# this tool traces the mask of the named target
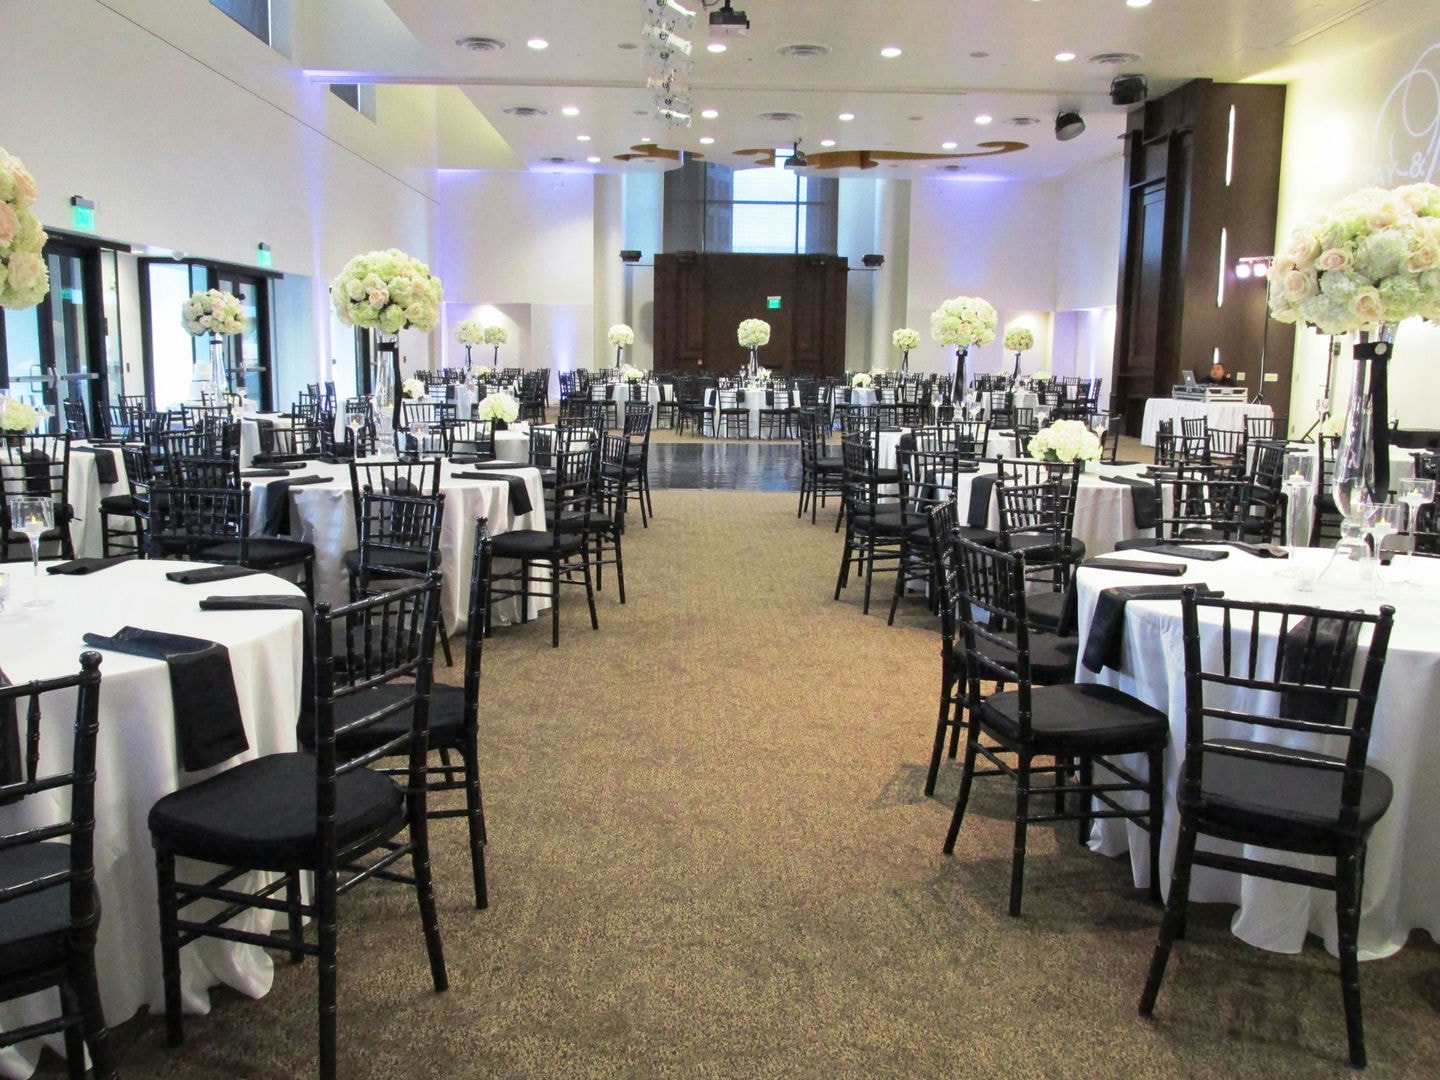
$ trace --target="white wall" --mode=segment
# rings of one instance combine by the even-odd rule
[[[1292,228],[1356,189],[1371,185],[1389,187],[1417,181],[1440,183],[1440,99],[1434,87],[1440,80],[1440,13],[1416,25],[1402,38],[1377,44],[1368,51],[1333,64],[1310,69],[1292,83],[1288,89],[1277,250],[1284,250]],[[1400,329],[1390,370],[1390,406],[1402,427],[1440,428],[1440,380],[1433,376],[1440,367],[1440,328],[1409,319]],[[1303,328],[1297,334],[1291,410],[1292,431],[1304,430],[1313,417],[1310,409],[1324,387],[1328,339]],[[1352,378],[1348,347],[1338,368],[1333,399],[1343,404]]]
[[[1059,208],[1056,233],[1056,294],[1054,308],[1065,311],[1112,307],[1116,304],[1120,245],[1120,220],[1124,197],[1124,157],[1118,152],[1107,159],[1069,173],[1057,180]]]

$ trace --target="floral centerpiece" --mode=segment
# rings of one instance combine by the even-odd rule
[[[859,372],[852,376],[851,382],[851,386],[855,388],[864,388],[872,386],[873,382],[873,378],[871,374],[864,372]]]
[[[909,354],[912,349],[918,347],[920,340],[918,332],[910,328],[900,328],[892,332],[892,345],[902,351],[902,373],[908,374]]]
[[[755,380],[759,367],[757,349],[769,343],[772,328],[766,321],[754,318],[748,318],[740,322],[737,328],[737,339],[739,344],[749,351],[748,370],[748,377]]]
[[[471,365],[471,353],[473,346],[483,343],[484,325],[477,320],[461,320],[455,327],[455,340],[465,348],[466,356],[466,368]]]
[[[42,252],[48,237],[30,209],[37,195],[35,180],[21,161],[0,148],[0,308],[22,309],[36,305],[49,292],[49,274]]]
[[[1397,322],[1416,315],[1440,323],[1440,186],[1422,182],[1391,189],[1369,188],[1353,193],[1294,231],[1287,248],[1277,257],[1270,271],[1270,315],[1278,321],[1306,324],[1329,336],[1361,332],[1354,353],[1357,366],[1335,468],[1333,493],[1340,512],[1350,518],[1369,494],[1389,488],[1387,364]]]
[[[1097,436],[1081,420],[1059,420],[1037,432],[1031,439],[1029,445],[1029,456],[1035,460],[1068,463],[1078,460],[1083,461],[1098,460],[1101,455],[1101,443]]]
[[[194,337],[209,334],[220,335],[233,335],[243,333],[249,320],[238,298],[227,291],[212,289],[193,293],[182,305],[181,317],[184,329]]]
[[[1015,364],[1012,380],[1018,382],[1020,372],[1021,354],[1034,347],[1034,336],[1032,331],[1024,326],[1016,325],[1008,328],[1003,339],[1003,348],[1015,353]]]
[[[988,344],[994,340],[997,322],[996,310],[988,301],[977,297],[958,296],[945,301],[931,315],[931,335],[938,344],[955,346],[957,360],[955,386],[956,393],[962,392],[966,384],[964,365],[970,346]]]
[[[617,324],[610,327],[608,333],[608,341],[616,349],[616,358],[615,365],[617,369],[621,367],[621,359],[623,348],[634,344],[634,333],[631,327],[625,324]]]
[[[497,426],[513,422],[519,417],[519,404],[511,394],[503,391],[495,391],[486,395],[476,406],[476,410],[478,418],[495,420]]]
[[[634,383],[642,381],[646,374],[640,369],[632,365],[626,364],[620,367],[619,372],[621,380],[628,383]]]
[[[0,393],[0,430],[12,434],[24,433],[34,430],[42,419],[41,413],[29,404]]]
[[[498,359],[499,347],[508,341],[508,332],[503,326],[486,326],[483,331],[483,343],[493,346],[493,366],[498,372],[499,368]]]
[[[772,375],[771,370],[763,366],[757,366],[755,373],[755,378],[760,381],[769,380]]]
[[[415,378],[404,379],[401,385],[402,397],[407,400],[421,400],[427,396],[427,386],[421,379]]]

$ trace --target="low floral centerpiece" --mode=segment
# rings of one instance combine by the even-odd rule
[[[1064,463],[1097,460],[1101,457],[1101,444],[1099,439],[1081,420],[1059,420],[1035,433],[1030,440],[1028,454],[1035,460]]]
[[[415,378],[404,379],[401,385],[402,397],[407,400],[420,400],[426,397],[427,393],[426,385],[421,379]]]
[[[617,324],[610,327],[608,334],[609,343],[616,349],[615,367],[620,369],[623,347],[634,345],[634,333],[631,327],[625,324]]]
[[[953,345],[956,349],[955,393],[962,393],[966,385],[965,360],[971,346],[988,344],[995,339],[997,320],[996,310],[988,301],[978,297],[958,296],[945,301],[930,315],[932,339],[943,345]]]
[[[902,351],[902,373],[908,374],[909,355],[910,351],[919,345],[920,337],[918,332],[910,328],[900,328],[892,332],[892,345]]]
[[[519,417],[519,404],[512,395],[504,391],[493,391],[485,396],[476,407],[477,416],[482,419],[491,419],[497,429],[514,421]]]
[[[747,318],[737,326],[737,339],[739,344],[749,351],[748,370],[747,375],[752,379],[756,378],[759,369],[757,348],[768,344],[771,334],[771,328],[768,322],[754,318]]]
[[[0,308],[22,309],[36,305],[49,292],[49,274],[42,252],[48,237],[30,209],[37,195],[36,182],[21,161],[0,148]]]
[[[8,434],[21,434],[35,430],[42,418],[40,411],[27,403],[0,393],[0,430]]]
[[[851,386],[854,388],[864,388],[872,386],[873,382],[873,378],[871,374],[864,372],[859,372],[851,377]]]
[[[626,364],[619,367],[619,375],[621,380],[628,383],[636,383],[644,380],[645,375],[644,371],[632,365]]]
[[[1415,315],[1440,323],[1440,185],[1417,183],[1391,189],[1367,188],[1350,195],[1295,230],[1286,249],[1276,259],[1270,271],[1270,315],[1278,321],[1306,324],[1331,337],[1358,331],[1360,339],[1354,348],[1356,368],[1333,476],[1333,496],[1342,514],[1351,518],[1369,495],[1389,488],[1387,367],[1398,322]]]

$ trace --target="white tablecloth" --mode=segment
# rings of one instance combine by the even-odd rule
[[[0,622],[0,647],[6,673],[15,683],[77,672],[85,632],[112,634],[126,624],[197,636],[225,644],[251,748],[225,765],[294,748],[302,658],[302,618],[292,611],[201,612],[197,603],[206,596],[298,592],[294,586],[266,574],[191,586],[166,581],[164,575],[189,564],[136,559],[87,576],[43,576],[39,585],[55,603],[39,610],[18,607],[34,588],[28,567],[10,565],[13,598]],[[164,1009],[154,864],[147,823],[148,810],[159,797],[212,773],[185,773],[179,768],[167,669],[163,661],[106,652],[101,668],[96,796],[96,875],[102,910],[96,954],[103,1003],[108,1023],[123,1021],[145,1006]],[[207,987],[223,982],[257,998],[269,991],[273,964],[263,949],[208,940],[181,951],[186,1011],[208,1012]],[[41,747],[42,768],[52,770],[69,756],[74,698],[47,700]],[[51,992],[0,1006],[0,1024],[8,1029],[54,1015],[56,996]],[[33,1042],[0,1051],[0,1075],[24,1077],[32,1073],[40,1044]],[[34,795],[22,804],[0,808],[8,825],[40,821],[44,802]],[[262,930],[269,926],[269,916],[252,914],[248,926]],[[57,1037],[50,1044],[63,1053],[63,1040]]]
[[[511,509],[508,483],[503,479],[456,479],[456,472],[471,472],[484,466],[453,464],[444,460],[440,490],[445,496],[441,541],[442,561],[441,607],[448,633],[462,633],[467,625],[471,561],[477,516],[485,516],[491,535],[518,529],[546,528],[543,491],[538,469],[514,470],[513,475],[524,477],[533,510],[517,516]],[[348,601],[348,577],[342,561],[344,553],[357,547],[358,541],[348,466],[312,462],[290,476],[323,475],[326,483],[291,487],[291,535],[316,545],[315,600],[340,605]],[[265,489],[273,479],[256,477],[248,480],[252,485],[251,515],[253,532],[264,527]],[[549,602],[532,598],[532,613]],[[497,608],[497,614],[503,619],[507,614]]]
[[[76,556],[100,557],[103,551],[102,522],[99,511],[100,500],[105,497],[129,493],[129,488],[122,449],[118,446],[110,448],[118,479],[112,484],[102,483],[99,478],[95,454],[78,448],[86,443],[72,444],[68,496],[76,516],[70,527]]]
[[[1395,605],[1397,612],[1373,727],[1369,761],[1392,778],[1395,790],[1393,803],[1372,834],[1366,866],[1360,938],[1360,956],[1373,959],[1397,951],[1415,927],[1440,936],[1440,725],[1435,724],[1434,703],[1440,699],[1440,611],[1433,601],[1440,587],[1440,561],[1421,559],[1415,561],[1416,585],[1400,585],[1403,559],[1381,572],[1387,584],[1377,600],[1366,586],[1323,579],[1314,591],[1299,592],[1289,571],[1294,564],[1323,567],[1330,552],[1318,549],[1294,549],[1288,561],[1262,559],[1234,550],[1224,562],[1190,563],[1180,582],[1202,582],[1242,599],[1375,611],[1382,602]],[[1178,601],[1133,601],[1126,606],[1122,671],[1106,668],[1098,675],[1079,665],[1078,680],[1113,685],[1168,713],[1172,738],[1166,757],[1166,812],[1161,851],[1162,886],[1168,890],[1178,831],[1176,787],[1184,746],[1184,670]],[[1231,931],[1251,944],[1276,951],[1299,952],[1307,931],[1322,935],[1330,952],[1337,952],[1334,893],[1197,867],[1192,878],[1191,900],[1240,904]],[[1129,850],[1136,885],[1149,884],[1146,834],[1125,822],[1099,822],[1092,846],[1110,855]],[[1079,626],[1088,628],[1099,590],[1112,586],[1178,580],[1081,568],[1078,575]],[[1127,551],[1127,557],[1156,557]],[[1214,638],[1202,631],[1202,645]]]
[[[1237,430],[1245,430],[1247,416],[1273,416],[1273,411],[1269,405],[1220,402],[1189,401],[1166,398],[1152,398],[1147,400],[1142,420],[1141,443],[1147,446],[1155,446],[1155,437],[1160,421],[1168,419],[1175,421],[1174,427],[1176,436],[1181,434],[1180,419],[1205,417],[1210,428]]]

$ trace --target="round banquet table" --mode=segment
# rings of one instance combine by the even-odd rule
[[[36,589],[29,566],[7,565],[12,596],[0,618],[0,648],[6,674],[14,683],[75,673],[85,632],[112,634],[127,624],[218,641],[227,647],[250,749],[213,769],[190,773],[179,768],[167,667],[163,661],[108,651],[102,653],[97,757],[95,859],[102,914],[95,956],[107,1022],[126,1020],[144,1006],[164,1009],[154,864],[147,822],[148,811],[157,798],[242,760],[295,749],[303,646],[301,614],[294,611],[200,611],[199,600],[212,595],[299,594],[297,586],[266,574],[192,585],[169,582],[164,574],[196,564],[133,559],[87,575],[44,575],[38,585],[52,604],[41,609],[20,606]],[[273,962],[263,949],[207,939],[182,951],[182,991],[187,1012],[208,1012],[208,987],[222,982],[256,998],[270,990]],[[54,770],[69,758],[74,712],[73,693],[45,699],[40,768]],[[0,1026],[9,1029],[54,1015],[56,995],[46,992],[0,1005]],[[55,807],[34,796],[0,811],[7,828],[54,820]],[[35,1068],[40,1040],[0,1050],[0,1075],[27,1078]],[[250,913],[242,925],[264,932],[272,921],[267,913]],[[63,1055],[63,1038],[45,1040]]]
[[[1293,567],[1323,569],[1331,555],[1329,549],[1293,548],[1285,561],[1255,557],[1235,548],[1223,562],[1188,562],[1185,574],[1177,579],[1080,567],[1077,579],[1081,653],[1100,589],[1121,585],[1202,582],[1235,598],[1371,611],[1388,602],[1397,609],[1370,742],[1369,763],[1387,773],[1394,785],[1394,801],[1372,832],[1366,865],[1360,933],[1360,957],[1378,958],[1400,950],[1412,928],[1440,933],[1440,725],[1434,723],[1434,702],[1440,699],[1440,611],[1432,601],[1440,588],[1440,560],[1415,559],[1413,584],[1403,585],[1404,559],[1381,570],[1381,596],[1374,597],[1368,582],[1359,582],[1355,564],[1338,565],[1310,591],[1298,591]],[[1184,666],[1178,601],[1131,601],[1125,608],[1121,670],[1105,668],[1097,674],[1078,664],[1077,680],[1112,685],[1168,713],[1172,736],[1166,757],[1166,807],[1161,849],[1161,884],[1168,891],[1178,832],[1176,792],[1184,745]],[[1321,935],[1330,953],[1337,953],[1334,893],[1197,866],[1192,877],[1191,900],[1238,904],[1231,932],[1253,945],[1275,951],[1299,953],[1307,932]],[[1148,886],[1150,871],[1145,833],[1126,822],[1098,821],[1090,846],[1107,855],[1130,854],[1135,884]],[[1218,632],[1202,623],[1202,649],[1211,647]],[[1157,554],[1127,551],[1125,558],[1163,559]],[[1202,845],[1223,848],[1217,841],[1202,839]],[[1144,770],[1144,759],[1130,759],[1132,765]],[[1312,859],[1317,868],[1328,861]]]

